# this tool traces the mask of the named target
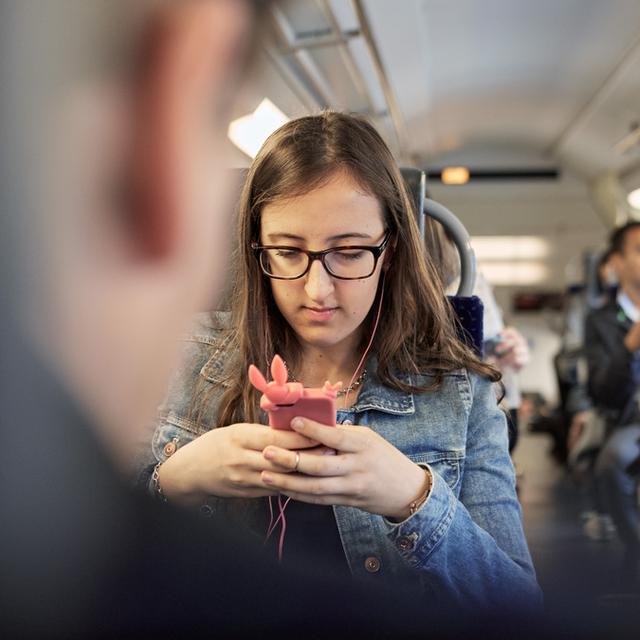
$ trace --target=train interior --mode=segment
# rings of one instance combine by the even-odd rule
[[[597,294],[595,266],[612,228],[640,217],[640,110],[640,4],[632,0],[570,0],[560,3],[547,0],[537,3],[462,0],[453,4],[431,0],[408,0],[398,3],[381,0],[280,0],[270,7],[265,23],[265,38],[254,73],[243,87],[229,131],[239,167],[246,167],[266,134],[287,120],[324,109],[346,110],[370,117],[402,165],[425,173],[427,196],[451,210],[468,230],[478,269],[492,286],[505,323],[517,327],[527,340],[532,359],[518,374],[524,400],[520,412],[520,439],[513,453],[527,536],[548,606],[561,610],[566,599],[588,598],[589,606],[613,607],[633,597],[620,591],[615,578],[622,548],[610,526],[590,521],[567,461],[566,387],[580,374],[575,353],[583,338],[581,320]]]
[[[640,628],[640,438],[626,443],[624,468],[616,468],[624,477],[625,512],[620,520],[619,506],[603,502],[602,486],[595,482],[602,455],[616,429],[640,429],[636,422],[622,422],[621,416],[634,415],[640,421],[640,0],[271,0],[246,3],[258,8],[259,22],[254,32],[250,59],[240,70],[244,75],[236,83],[219,80],[225,75],[216,61],[215,89],[238,91],[223,107],[231,111],[224,123],[224,145],[228,147],[230,178],[237,185],[237,201],[248,170],[265,140],[287,121],[329,110],[365,116],[388,145],[408,185],[410,197],[416,205],[417,224],[423,239],[423,249],[446,275],[441,278],[458,320],[460,337],[469,343],[484,359],[502,371],[505,394],[500,397],[509,429],[509,453],[506,451],[506,434],[500,450],[508,467],[513,514],[521,504],[525,533],[552,627],[549,637],[594,637],[585,626],[598,617],[621,621],[620,636],[613,632],[612,637],[623,637],[622,632]],[[69,220],[74,222],[77,211],[84,212],[83,189],[64,194],[65,186],[75,185],[72,171],[67,171],[69,163],[80,181],[99,182],[87,167],[98,158],[101,170],[94,170],[97,177],[108,181],[101,172],[118,177],[104,189],[119,207],[143,204],[148,210],[168,212],[164,198],[184,175],[172,175],[165,192],[163,179],[170,174],[174,159],[163,155],[175,140],[150,135],[160,129],[165,117],[170,135],[175,132],[170,127],[175,125],[180,152],[180,126],[173,124],[173,105],[177,123],[183,103],[178,99],[166,109],[153,101],[144,104],[153,117],[141,123],[142,136],[133,135],[124,147],[129,154],[133,147],[135,163],[118,146],[119,136],[108,137],[112,121],[108,119],[100,138],[65,138],[60,149],[51,154],[32,131],[22,137],[19,128],[39,111],[59,73],[61,78],[82,76],[84,61],[77,51],[92,52],[101,71],[106,60],[115,67],[127,56],[113,50],[128,36],[129,21],[133,24],[138,14],[128,9],[135,4],[141,11],[169,6],[166,16],[176,7],[210,6],[230,11],[235,2],[212,2],[141,0],[137,4],[123,0],[81,2],[80,0],[61,0],[58,9],[39,2],[3,3],[8,23],[19,24],[14,34],[3,29],[3,39],[13,47],[14,56],[0,55],[0,71],[11,98],[8,114],[11,126],[1,132],[7,167],[15,161],[16,167],[7,172],[7,210],[24,197],[18,192],[23,180],[29,192],[24,202],[31,206],[31,194],[40,195],[41,185],[31,185],[31,171],[45,156],[53,156],[55,166],[51,173],[62,184],[59,211],[47,200],[43,216],[39,210],[34,228],[38,231],[36,247],[42,238],[55,239],[69,233],[64,242],[50,250],[75,288],[67,297],[63,286],[33,286],[30,269],[23,272],[24,256],[18,256],[13,264],[14,237],[0,232],[2,243],[0,275],[14,299],[11,305],[3,305],[5,312],[14,302],[17,308],[26,301],[27,310],[42,309],[49,304],[59,312],[61,318],[72,318],[59,334],[69,340],[71,349],[56,345],[46,355],[55,377],[71,381],[69,388],[88,398],[82,409],[99,424],[96,449],[119,446],[130,435],[122,426],[131,417],[126,415],[127,402],[120,402],[117,393],[138,408],[130,390],[149,382],[149,397],[153,399],[153,383],[166,390],[166,380],[154,371],[136,370],[134,352],[139,343],[149,359],[158,358],[159,368],[173,356],[146,342],[156,329],[155,319],[172,319],[173,301],[187,286],[176,287],[172,294],[163,294],[160,264],[178,280],[178,262],[144,261],[159,245],[158,255],[171,246],[169,228],[177,219],[146,219],[147,209],[105,221],[101,218],[94,229],[69,223],[59,234],[54,213],[71,213]],[[100,555],[112,542],[102,530],[100,536],[93,537],[95,523],[110,523],[110,515],[100,511],[99,500],[82,493],[82,483],[69,484],[82,498],[74,504],[75,493],[64,504],[71,514],[97,512],[78,536],[82,543],[71,549],[67,558],[48,552],[55,542],[66,553],[76,532],[57,517],[57,507],[39,509],[27,501],[26,509],[18,491],[3,493],[11,498],[17,524],[5,534],[28,561],[21,562],[18,554],[7,553],[3,561],[10,564],[16,558],[14,575],[6,572],[10,596],[14,586],[22,588],[15,601],[20,601],[25,610],[16,611],[20,626],[39,610],[38,597],[32,599],[30,578],[38,574],[41,564],[51,582],[42,582],[43,593],[56,594],[58,577],[76,560],[78,581],[73,583],[78,595],[78,609],[90,616],[94,602],[85,609],[81,597],[91,592],[77,586],[93,583],[84,573],[84,542],[94,551],[95,540],[105,540],[96,554],[101,563],[97,570],[108,568],[112,558]],[[31,490],[34,502],[44,488],[58,499],[63,492],[47,476],[59,458],[71,471],[83,472],[84,464],[70,465],[77,442],[53,436],[48,419],[42,419],[38,403],[14,390],[21,374],[28,383],[22,386],[29,389],[31,382],[27,363],[9,333],[0,332],[4,348],[6,341],[14,358],[0,380],[10,416],[22,419],[23,411],[35,411],[37,426],[45,434],[38,455],[25,455],[19,460],[5,454],[15,439],[29,453],[37,438],[30,438],[14,426],[3,432],[3,473],[7,467],[26,496]],[[613,371],[601,384],[610,383],[613,376],[627,375],[625,385],[635,385],[623,408],[614,415],[606,406],[607,394],[616,395],[618,387],[604,393],[603,404],[592,394],[595,377],[590,357],[594,345],[585,336],[592,317],[608,305],[618,305],[615,318],[628,331],[617,345],[630,364],[629,372]],[[323,277],[364,281],[379,267],[376,251],[383,245],[352,246],[376,257],[368,274],[356,273],[353,277],[343,277],[327,268],[325,253],[350,248],[332,245],[321,250],[293,247],[302,262],[305,258],[308,270],[280,276],[268,270],[263,257],[268,250],[291,249],[291,246],[253,246],[257,257],[247,271],[252,270],[266,282],[268,278],[293,280],[306,276],[319,259],[326,272],[315,265]],[[114,256],[128,258],[130,250],[135,260],[123,260],[116,268],[95,269],[99,286],[110,281],[109,276],[120,275],[126,285],[121,288],[133,311],[154,309],[153,321],[137,318],[125,327],[126,305],[113,302],[108,314],[99,310],[117,296],[103,298],[91,284],[92,269],[74,269],[68,265],[110,264],[106,261]],[[171,474],[171,464],[161,467],[178,450],[179,454],[170,461],[175,465],[183,450],[177,436],[167,442],[153,441],[153,447],[146,446],[155,464],[147,465],[146,496],[150,493],[164,509],[168,491],[162,492],[162,473]],[[622,265],[625,239],[611,240],[616,229],[629,226],[638,239],[634,291],[637,305],[623,287]],[[174,628],[186,617],[163,611],[159,625],[158,619],[150,621],[151,636]],[[433,494],[435,473],[420,467],[420,482],[429,482],[419,506],[414,498],[409,512],[412,515]],[[380,560],[372,556],[359,564],[360,571],[373,580],[377,571],[380,577]],[[494,557],[507,558],[514,575],[520,578],[525,571],[492,539]],[[142,175],[143,187],[152,192],[152,198],[137,200],[127,189]],[[80,111],[78,130],[99,119],[103,105],[93,113],[89,101],[87,113]],[[47,527],[35,517],[40,509],[53,525],[61,524],[58,537],[51,543]],[[209,236],[202,233],[213,246],[213,236],[225,238],[222,223],[208,224],[213,218],[204,216],[206,229],[215,229]],[[316,320],[330,318],[335,309],[301,307]],[[240,497],[283,497],[260,483],[254,495],[248,491]],[[25,541],[45,538],[46,544],[22,544],[21,517],[27,523],[23,531],[39,534]],[[100,419],[122,423],[116,435],[102,433]],[[162,560],[179,582],[182,572],[173,563],[174,555],[166,553]],[[47,254],[26,253],[35,271],[46,263]],[[329,550],[340,557],[342,569],[349,569],[334,526],[336,544]],[[382,535],[379,536],[394,554],[407,551],[401,546],[414,544],[406,535],[397,549]],[[470,519],[474,540],[492,538],[482,527]],[[231,289],[228,286],[216,300],[218,310],[230,304]],[[174,423],[162,426],[172,433],[191,418],[175,414]],[[163,577],[159,570],[162,565],[144,555],[150,575]],[[177,19],[175,33],[169,29],[165,35],[170,45],[174,36],[178,42],[184,23]],[[58,327],[56,315],[42,313],[34,320]],[[109,241],[94,251],[86,248],[103,232]],[[248,400],[240,407],[242,391],[238,391],[234,400],[238,411],[259,405]],[[216,343],[208,334],[199,345],[193,339],[188,346],[205,349]],[[143,297],[154,290],[165,305],[155,307]],[[93,331],[102,329],[116,347],[107,340],[96,346]],[[140,175],[137,172],[131,182],[119,180],[140,161]],[[32,464],[34,483],[23,483],[23,468]],[[161,69],[164,60],[151,46],[149,59]],[[58,603],[39,608],[56,621]],[[16,220],[9,221],[11,229],[21,227],[22,208],[16,206]],[[94,361],[85,371],[82,361],[82,344]],[[68,413],[61,411],[56,427],[64,434]],[[67,262],[66,248],[76,239],[79,248]],[[239,577],[230,572],[222,577],[237,589]],[[365,380],[365,371],[356,379],[367,351],[353,373],[357,384]],[[104,100],[118,117],[127,110],[119,111],[122,105]],[[169,589],[157,596],[173,608]],[[236,24],[219,27],[218,35],[227,35],[226,28],[243,29]],[[212,272],[217,277],[225,265],[221,257]],[[198,361],[197,373],[205,375],[207,360]],[[42,626],[36,626],[34,637],[49,637]],[[150,151],[139,153],[139,140],[148,142]],[[126,97],[148,97],[145,84],[141,93],[133,92]],[[143,233],[138,226],[152,238],[141,251]],[[125,346],[121,359],[117,357],[118,338]],[[101,412],[105,398],[115,398],[109,408]],[[31,73],[34,79],[29,89],[20,94]],[[170,80],[160,89],[177,93]],[[298,472],[300,453],[288,471]],[[53,630],[51,637],[76,637]],[[211,612],[205,605],[201,610],[205,622]],[[238,43],[226,45],[229,51],[241,50]],[[139,77],[127,68],[126,81]],[[516,491],[514,489],[509,454],[515,471]],[[142,600],[121,610],[133,612]],[[60,598],[61,620],[67,604]],[[177,240],[197,235],[192,229]],[[135,284],[151,283],[136,293]],[[56,477],[67,479],[66,466]],[[222,182],[223,168],[212,182]],[[86,419],[85,414],[70,414],[73,419]],[[158,50],[164,52],[162,38],[158,36]],[[202,265],[217,249],[201,257]],[[386,516],[387,512],[371,510],[372,515]],[[188,269],[198,261],[184,259]],[[239,591],[256,581],[245,580]],[[465,366],[476,359],[458,360]],[[516,523],[519,539],[522,539],[519,520]],[[150,73],[149,87],[157,88]],[[326,234],[330,241],[343,236]],[[37,331],[34,352],[40,347]],[[74,313],[74,303],[85,313]],[[114,372],[102,371],[114,363]],[[257,457],[266,466],[267,455]],[[525,577],[535,585],[532,572]],[[200,457],[209,465],[213,457]],[[204,386],[215,379],[199,380]],[[414,237],[412,257],[418,247]],[[332,526],[338,519],[328,514]],[[187,545],[178,545],[183,556]],[[185,126],[185,140],[192,130]],[[453,332],[448,343],[456,345]],[[83,332],[82,322],[92,325]],[[625,282],[631,282],[629,266]],[[508,337],[509,349],[501,349]],[[271,467],[259,467],[264,475]],[[410,465],[415,480],[416,464]],[[355,426],[350,418],[342,424]],[[148,112],[134,110],[137,117]],[[355,325],[354,334],[365,324]],[[40,49],[31,44],[45,42]],[[194,398],[202,390],[198,383]],[[182,524],[174,528],[182,535]],[[146,547],[136,538],[144,554]],[[23,565],[32,573],[21,573]],[[260,285],[245,290],[262,290]],[[218,497],[213,490],[206,497]],[[88,297],[75,292],[89,291]],[[373,289],[371,300],[375,299],[377,289]],[[222,426],[231,426],[231,417]],[[5,259],[12,269],[4,269]],[[154,588],[150,601],[158,595]],[[29,308],[32,296],[37,302]],[[608,347],[601,352],[608,358]],[[464,593],[467,576],[462,579]],[[444,303],[439,297],[434,306]],[[347,238],[359,235],[343,233]],[[165,620],[174,625],[162,626]],[[116,243],[124,237],[122,247]],[[110,499],[117,493],[107,492]],[[201,568],[197,562],[188,565]],[[184,111],[188,116],[189,102]],[[138,574],[132,584],[138,584]]]

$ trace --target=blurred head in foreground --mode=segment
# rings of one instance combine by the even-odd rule
[[[127,455],[140,429],[152,417],[174,360],[174,341],[195,309],[211,301],[218,290],[228,236],[225,222],[229,202],[225,128],[227,112],[240,69],[246,61],[254,4],[238,0],[130,1],[119,0],[62,0],[55,2],[12,2],[2,7],[5,88],[4,127],[15,154],[5,177],[13,190],[10,212],[25,232],[26,242],[18,253],[21,285],[20,307],[42,352],[92,421],[109,450],[119,458]]]

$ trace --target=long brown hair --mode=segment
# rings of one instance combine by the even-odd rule
[[[377,376],[387,387],[408,392],[424,392],[440,387],[445,373],[464,367],[497,382],[501,376],[494,368],[482,362],[460,340],[456,332],[456,322],[431,258],[425,258],[411,203],[402,177],[389,149],[371,124],[362,117],[331,111],[304,117],[288,122],[267,139],[250,168],[242,194],[238,215],[236,270],[233,293],[230,343],[238,352],[229,360],[226,375],[227,391],[222,395],[217,423],[221,426],[243,421],[259,422],[258,395],[248,381],[247,370],[252,363],[266,372],[274,354],[279,353],[293,363],[300,354],[296,336],[276,306],[268,279],[262,272],[250,243],[259,240],[261,212],[264,206],[279,200],[304,194],[324,184],[338,171],[347,172],[367,193],[376,197],[381,204],[387,228],[392,234],[393,254],[387,271],[381,318],[373,346],[378,360]],[[434,375],[426,387],[407,382],[398,373],[418,374],[426,372]],[[380,297],[380,289],[365,322],[370,326]]]

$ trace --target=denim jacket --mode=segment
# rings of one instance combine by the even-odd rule
[[[542,599],[523,532],[520,507],[515,490],[514,471],[508,452],[506,419],[497,405],[494,388],[489,381],[463,370],[447,374],[438,391],[416,394],[400,392],[382,385],[375,374],[375,358],[355,404],[350,409],[338,411],[338,421],[368,426],[418,464],[430,466],[434,481],[429,499],[411,516],[399,524],[353,507],[333,506],[336,522],[350,571],[355,577],[392,584],[443,602],[487,610],[537,610]],[[223,369],[231,354],[229,340],[222,335],[229,321],[226,313],[199,314],[191,333],[185,337],[185,350],[180,367],[173,376],[149,450],[140,462],[139,484],[149,486],[152,468],[175,450],[216,425],[217,403],[224,390]],[[236,499],[212,497],[200,511],[211,517],[226,517]],[[243,521],[250,528],[258,521],[255,514],[257,500],[244,500]],[[194,407],[194,393],[207,401]],[[429,381],[428,372],[418,382]]]

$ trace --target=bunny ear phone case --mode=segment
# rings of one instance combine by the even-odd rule
[[[248,372],[249,379],[255,388],[262,392],[260,403],[261,408],[268,412],[270,427],[278,429],[290,429],[291,420],[296,417],[305,417],[324,425],[336,426],[336,402],[337,392],[342,383],[331,384],[327,381],[322,388],[304,388],[302,384],[297,382],[287,382],[288,375],[285,363],[280,356],[276,355],[271,364],[272,381],[268,383],[263,375],[254,365],[250,365]]]

